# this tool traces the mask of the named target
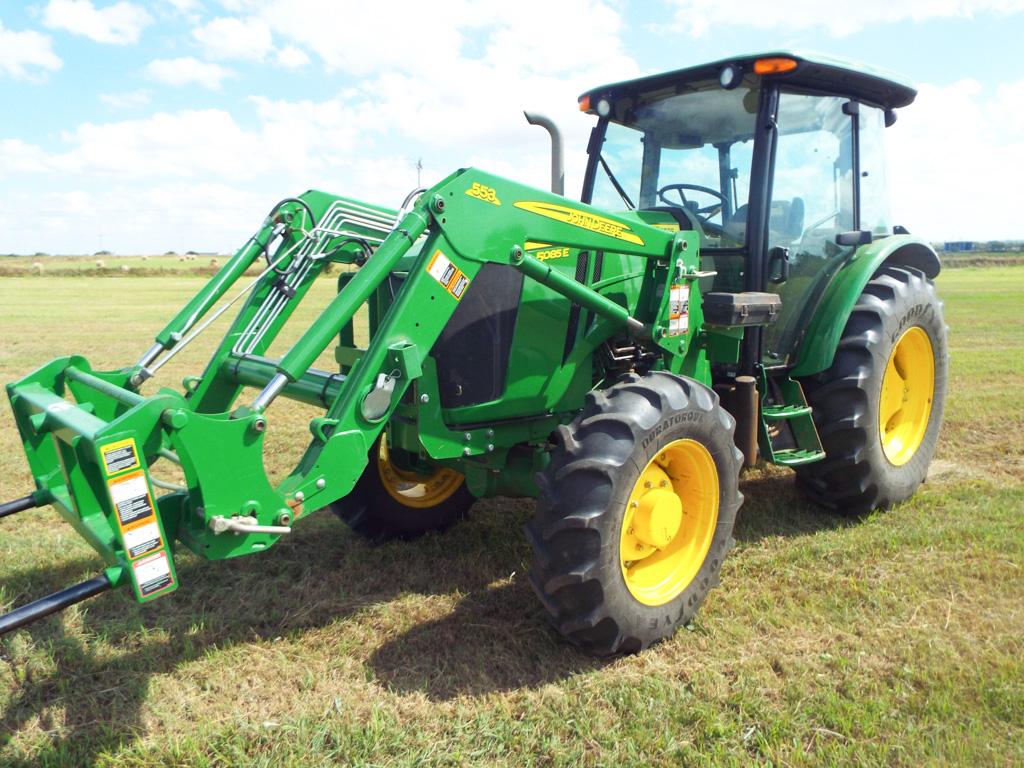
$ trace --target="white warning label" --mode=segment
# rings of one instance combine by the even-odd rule
[[[149,596],[170,586],[174,583],[170,570],[170,565],[165,552],[160,552],[132,563],[133,576],[138,586],[139,592],[142,597]]]
[[[670,287],[669,310],[669,335],[680,335],[688,332],[689,320],[688,315],[689,293],[690,289],[688,284],[675,284]]]
[[[123,532],[122,536],[128,557],[132,560],[162,547],[162,540],[157,522],[153,520]]]
[[[109,483],[111,499],[116,510],[119,522],[123,527],[152,515],[153,511],[145,473],[140,471],[123,477]]]

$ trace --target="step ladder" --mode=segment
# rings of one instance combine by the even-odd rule
[[[785,376],[764,382],[759,429],[759,448],[763,457],[772,463],[793,467],[809,464],[823,459],[825,455],[813,420],[812,409],[807,403],[800,383]]]

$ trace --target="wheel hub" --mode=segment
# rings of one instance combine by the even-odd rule
[[[879,404],[879,432],[884,454],[892,465],[901,466],[909,462],[923,441],[929,423],[934,393],[935,360],[931,341],[922,327],[914,326],[903,333],[894,345],[882,380]]]
[[[719,494],[717,468],[711,455],[702,444],[685,438],[668,444],[647,464],[636,483],[626,505],[620,542],[620,563],[625,582],[632,595],[640,602],[649,605],[661,605],[677,597],[696,576],[709,551],[717,524]]]
[[[633,519],[634,535],[643,543],[652,548],[661,549],[668,545],[677,534],[682,518],[682,504],[677,494],[663,487],[648,491],[641,497]]]

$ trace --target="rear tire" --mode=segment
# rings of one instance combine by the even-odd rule
[[[356,533],[375,542],[397,539],[412,539],[431,531],[443,530],[465,517],[476,499],[467,489],[463,476],[451,469],[439,467],[429,475],[419,475],[399,469],[389,457],[383,433],[370,451],[367,466],[353,490],[345,497],[331,504],[330,508]]]
[[[797,484],[814,503],[854,516],[910,498],[924,479],[936,447],[942,419],[948,370],[947,331],[934,285],[921,271],[907,266],[887,265],[878,271],[862,292],[845,327],[832,366],[823,373],[801,380],[827,457],[823,461],[797,468]]]
[[[733,442],[734,420],[719,404],[717,394],[697,382],[660,371],[643,376],[630,374],[604,392],[588,394],[583,412],[569,425],[560,427],[549,467],[537,477],[541,489],[536,517],[526,527],[535,555],[529,578],[556,629],[571,641],[598,656],[640,651],[690,621],[719,579],[720,568],[733,543],[732,532],[742,497],[737,486],[742,457]]]

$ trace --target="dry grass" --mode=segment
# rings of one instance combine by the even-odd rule
[[[478,502],[471,520],[447,533],[411,543],[368,547],[327,515],[315,515],[267,554],[220,563],[180,557],[181,591],[146,607],[135,605],[127,593],[103,596],[0,641],[0,764],[65,765],[610,765],[869,763],[1010,765],[1024,761],[1024,684],[1021,631],[1024,626],[1024,396],[1024,344],[1018,312],[1024,295],[1024,268],[946,272],[940,282],[952,331],[952,384],[943,443],[929,483],[911,501],[890,512],[851,522],[810,507],[796,494],[789,471],[768,466],[746,474],[737,548],[726,564],[723,582],[692,627],[645,654],[602,663],[582,656],[549,630],[523,577],[530,555],[518,531],[532,511],[527,499]],[[135,359],[163,320],[200,284],[196,278],[26,278],[0,278],[0,373],[6,382],[59,353],[84,350],[98,367]],[[95,573],[98,558],[48,509],[0,521],[0,602],[19,603]],[[0,417],[0,498],[13,498],[31,485],[7,409]],[[270,472],[284,472],[305,442],[304,408],[275,412]],[[167,380],[193,371],[185,358]],[[331,296],[326,284],[315,300]]]

